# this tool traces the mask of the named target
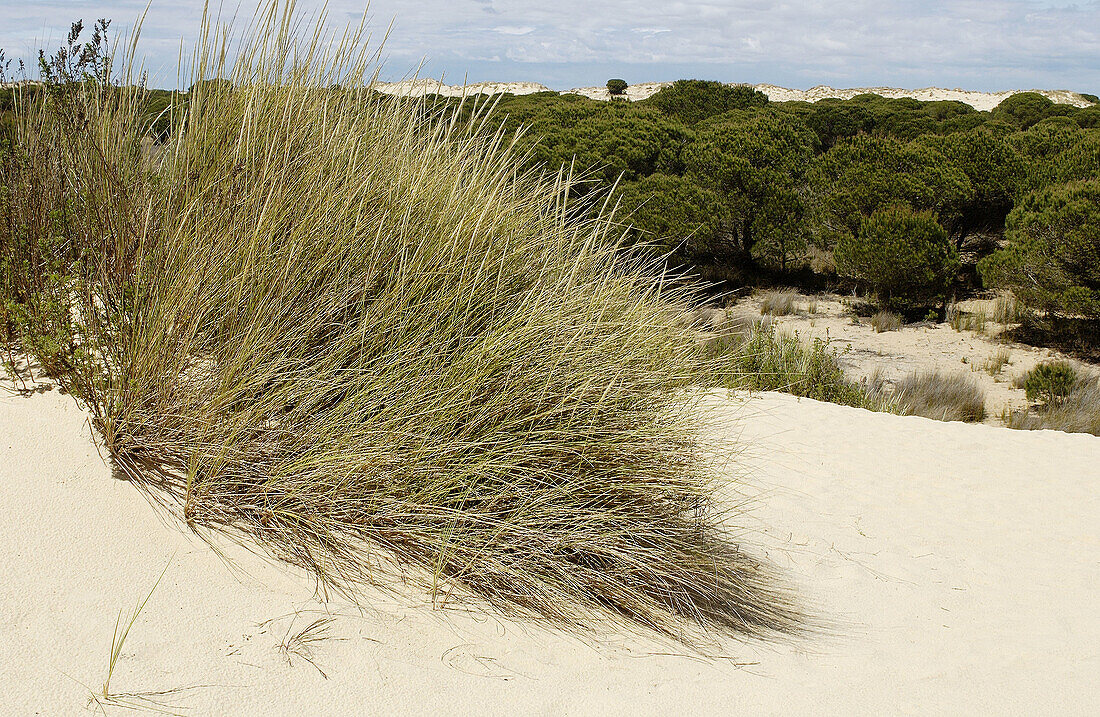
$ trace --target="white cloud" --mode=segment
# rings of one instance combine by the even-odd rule
[[[534,32],[536,28],[529,26],[521,26],[517,27],[513,26],[500,26],[492,28],[493,31],[505,35],[522,36]]]
[[[766,81],[803,86],[820,83],[843,84],[963,85],[981,89],[1024,87],[1072,88],[1095,92],[1100,85],[1100,1],[1068,3],[1035,0],[822,0],[818,2],[786,2],[779,0],[671,0],[659,3],[634,0],[451,0],[371,0],[370,15],[379,33],[396,18],[386,48],[388,70],[400,75],[426,57],[453,78],[474,69],[483,79],[553,81],[558,85],[601,84],[604,78],[585,74],[618,67],[629,68],[635,82],[674,72],[741,81]],[[9,3],[0,8],[0,44],[11,55],[30,55],[40,39],[55,43],[63,39],[70,17],[91,11],[114,18],[118,26],[127,25],[144,10],[145,0],[104,0],[96,5],[46,0]],[[173,67],[181,34],[187,47],[197,34],[202,0],[153,0],[144,28],[144,45],[153,68]],[[328,0],[328,16],[346,21],[362,13],[365,0]],[[299,0],[299,10],[317,13],[321,0]]]

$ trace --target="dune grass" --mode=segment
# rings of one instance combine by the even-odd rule
[[[858,383],[847,378],[840,364],[837,352],[820,339],[805,342],[796,334],[779,333],[773,324],[757,322],[742,332],[729,332],[710,345],[710,351],[714,359],[710,369],[719,377],[720,384],[728,388],[761,391],[778,391],[812,399],[877,410],[884,408],[881,399]]]
[[[888,311],[879,311],[872,316],[870,322],[876,333],[880,333],[890,331],[894,331],[900,329],[902,325],[902,317],[895,313]]]
[[[191,76],[196,89],[176,132],[151,160],[144,151],[139,92],[124,69],[120,88],[103,82],[73,82],[17,117],[19,157],[3,169],[13,197],[6,205],[5,251],[43,252],[63,270],[30,278],[19,304],[27,314],[22,342],[88,410],[111,459],[126,476],[178,511],[193,529],[214,528],[254,539],[275,555],[311,571],[325,587],[355,597],[364,583],[387,588],[399,581],[428,591],[439,605],[473,595],[504,612],[581,630],[616,621],[696,645],[721,633],[765,636],[801,630],[803,617],[768,565],[745,552],[727,534],[729,516],[709,498],[713,479],[692,390],[702,360],[694,332],[681,321],[693,294],[671,284],[656,265],[620,252],[611,221],[566,208],[571,178],[525,174],[507,136],[459,126],[412,103],[381,98],[369,90],[371,59],[357,30],[331,46],[323,32],[301,44],[292,5],[272,1],[261,8],[248,36],[228,47],[230,34],[208,22]],[[62,242],[48,243],[57,212],[64,213]]]
[[[1075,433],[1089,433],[1100,437],[1100,378],[1093,376],[1077,378],[1070,389],[1063,397],[1037,406],[1029,410],[1007,411],[1004,417],[1006,425],[1011,428],[1027,430],[1038,430],[1047,429]]]
[[[766,291],[761,297],[761,304],[760,311],[761,315],[782,316],[789,315],[795,313],[797,308],[796,305],[797,291],[791,289]]]
[[[981,421],[985,415],[985,393],[972,377],[964,373],[948,374],[933,369],[910,374],[895,384],[893,396],[897,412],[907,415],[917,415],[944,421]]]
[[[991,376],[996,376],[1001,373],[1005,365],[1011,362],[1011,353],[1008,349],[1001,347],[996,350],[993,354],[986,362],[984,366],[985,371]]]

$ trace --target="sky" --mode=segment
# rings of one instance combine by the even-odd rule
[[[990,91],[1010,89],[1067,89],[1100,94],[1100,0],[1069,2],[1030,0],[870,0],[799,2],[750,0],[373,0],[367,10],[365,0],[328,0],[328,24],[357,23],[366,9],[376,41],[393,23],[383,51],[382,79],[397,80],[416,72],[454,84],[482,81],[534,81],[558,90],[603,84],[613,76],[631,83],[693,78],[752,83],[769,83],[805,89],[822,83],[836,87],[885,86],[912,88],[935,86]],[[0,0],[0,45],[9,57],[35,57],[37,48],[55,46],[63,40],[73,19],[112,18],[112,28],[126,33],[145,9],[147,0]],[[140,49],[155,87],[175,87],[181,42],[185,54],[197,36],[203,0],[152,0],[142,30]],[[223,2],[222,15],[250,19],[256,0]],[[316,0],[298,0],[298,10],[313,17],[324,4]]]

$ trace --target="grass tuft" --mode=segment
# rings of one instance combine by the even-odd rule
[[[1038,430],[1047,429],[1075,433],[1087,433],[1100,436],[1100,377],[1079,377],[1065,396],[1059,400],[1035,407],[1029,410],[1020,410],[1005,414],[1005,424],[1011,428],[1027,430]]]
[[[1022,315],[1023,309],[1018,299],[1013,294],[1000,294],[994,302],[992,318],[994,322],[1006,325],[1017,323]]]
[[[986,362],[984,367],[987,373],[991,376],[996,376],[1000,374],[1003,369],[1011,360],[1011,354],[1009,350],[1005,348],[998,348],[990,358]]]
[[[428,591],[439,606],[469,596],[507,613],[582,631],[613,621],[695,644],[722,634],[765,636],[802,630],[803,616],[768,564],[746,553],[726,532],[730,516],[712,501],[711,447],[702,441],[694,391],[702,350],[682,317],[697,296],[662,273],[660,260],[622,252],[610,216],[597,219],[568,201],[572,177],[526,173],[509,136],[451,121],[419,103],[382,97],[371,91],[372,57],[357,33],[298,42],[293,4],[273,0],[260,7],[250,36],[229,47],[232,32],[206,21],[190,84],[196,88],[174,133],[149,162],[140,89],[126,69],[118,81],[66,83],[17,117],[18,152],[43,160],[9,163],[3,180],[13,189],[6,226],[20,226],[20,237],[0,232],[0,240],[22,252],[50,248],[50,275],[30,289],[32,352],[89,411],[114,464],[131,480],[172,507],[195,529],[214,528],[256,540],[276,556],[312,571],[324,586],[354,597],[362,584],[390,587],[397,581]],[[65,208],[64,241],[51,243],[50,215]]]
[[[899,330],[902,325],[902,319],[898,314],[887,311],[880,311],[871,316],[871,325],[877,333]]]
[[[785,289],[785,290],[765,292],[761,297],[761,306],[760,311],[762,315],[779,316],[789,315],[795,313],[797,292],[792,289]]]
[[[893,396],[898,412],[907,415],[917,415],[944,421],[981,421],[985,415],[985,393],[972,377],[964,373],[946,374],[937,370],[913,373],[896,383]]]

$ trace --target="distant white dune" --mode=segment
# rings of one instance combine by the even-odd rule
[[[769,84],[751,85],[774,101],[801,101],[816,102],[826,98],[849,99],[860,94],[871,93],[890,98],[912,98],[922,101],[960,101],[982,111],[991,110],[1009,96],[1026,91],[1039,93],[1058,103],[1081,107],[1090,106],[1091,102],[1078,93],[1067,90],[1010,90],[998,92],[985,92],[931,87],[913,90],[883,87],[867,87],[840,89],[827,86],[818,86],[805,90],[791,89]],[[551,91],[546,85],[530,82],[485,82],[467,85],[448,85],[433,79],[420,79],[391,83],[377,83],[376,89],[388,94],[417,97],[432,94],[454,97],[487,94],[511,93],[519,95]],[[668,82],[648,82],[629,85],[625,97],[630,100],[641,100],[651,96],[672,83]],[[606,100],[611,97],[605,87],[583,87],[568,90],[559,94],[575,94],[598,100]]]

